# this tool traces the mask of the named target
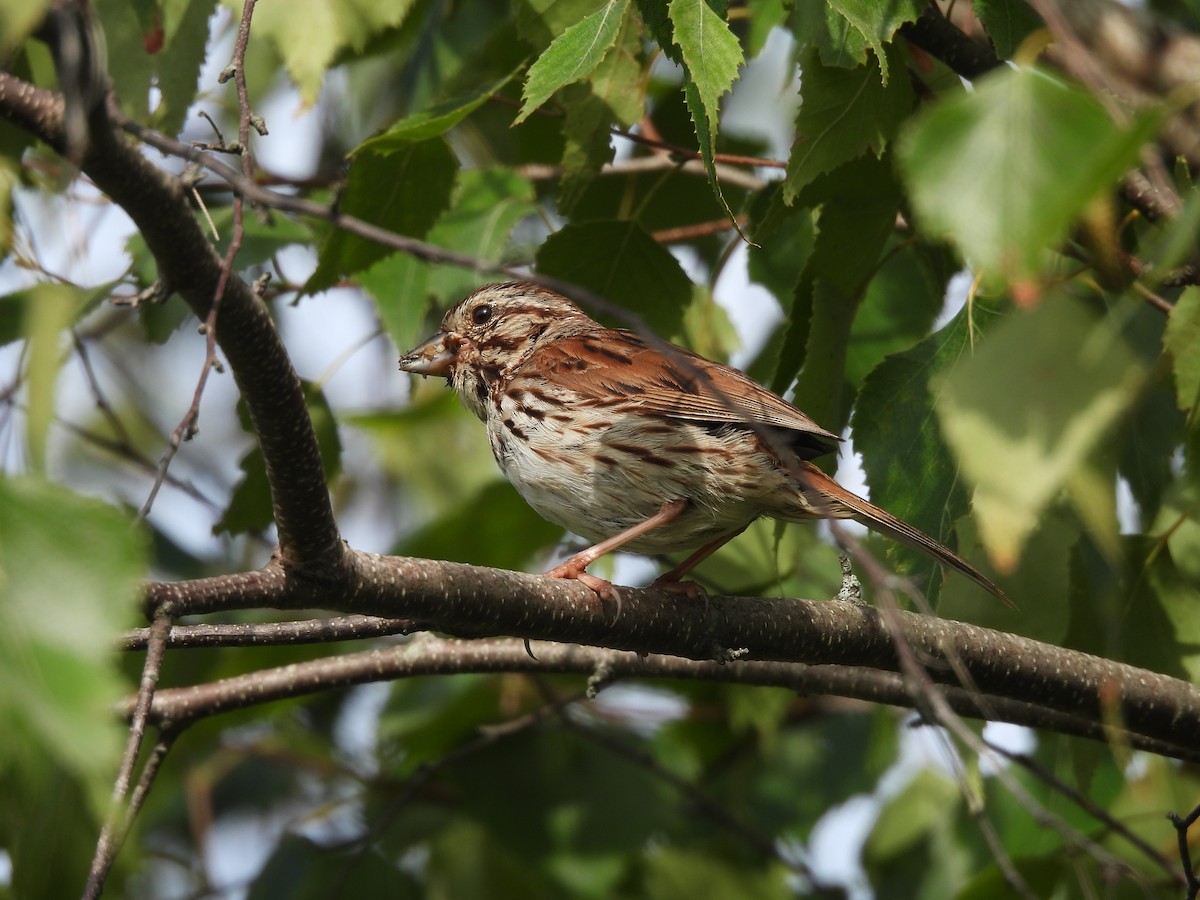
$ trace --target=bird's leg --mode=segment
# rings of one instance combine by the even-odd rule
[[[694,599],[703,593],[703,589],[695,582],[682,582],[683,577],[728,542],[745,531],[749,524],[728,534],[718,538],[701,547],[671,570],[661,575],[653,582],[653,586],[670,591],[685,594]]]
[[[619,617],[621,601],[620,594],[610,582],[589,574],[585,570],[591,563],[637,538],[659,527],[675,521],[687,507],[688,500],[678,499],[667,502],[655,513],[644,520],[572,556],[557,566],[545,573],[549,577],[578,580],[592,589],[602,598],[611,597],[616,600]]]

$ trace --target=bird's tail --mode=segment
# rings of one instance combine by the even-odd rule
[[[800,474],[803,482],[804,504],[812,515],[823,518],[850,518],[931,558],[964,574],[1012,608],[1017,607],[995,583],[940,542],[881,508],[847,490],[811,463],[802,462]]]

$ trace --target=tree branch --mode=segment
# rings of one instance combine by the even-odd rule
[[[318,448],[299,381],[268,312],[242,279],[231,275],[222,293],[217,338],[247,406],[266,461],[282,561],[314,570],[338,565],[343,549],[331,506]],[[97,186],[130,215],[157,261],[159,277],[183,297],[201,321],[208,316],[221,276],[222,262],[193,215],[180,179],[154,166],[115,130],[111,113],[102,106],[91,118],[90,140],[80,168]],[[0,72],[0,116],[30,132],[62,153],[65,149],[63,99],[57,94],[28,84],[8,73]]]
[[[318,585],[273,565],[259,571],[179,583],[148,584],[146,603],[174,616],[263,607],[332,609],[345,613],[410,618],[432,629],[466,637],[505,635],[669,655],[704,661],[729,658],[731,650],[746,649],[745,659],[864,667],[894,672],[900,669],[894,637],[880,610],[858,604],[789,599],[713,597],[705,605],[664,591],[624,589],[621,616],[580,583],[454,563],[352,552],[349,580]],[[1200,744],[1200,689],[1170,677],[1027,639],[962,623],[896,611],[892,623],[934,682],[958,686],[957,665],[981,694],[1001,696],[1098,723],[1114,712],[1131,732],[1178,748]],[[1115,710],[1103,697],[1117,696]]]

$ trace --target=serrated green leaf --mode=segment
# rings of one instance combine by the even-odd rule
[[[145,575],[143,543],[126,516],[106,505],[34,479],[0,480],[0,719],[6,739],[0,743],[0,771],[20,770],[24,764],[65,769],[85,787],[93,812],[102,819],[121,747],[121,726],[111,710],[126,688],[113,662],[112,643],[134,609],[139,580]]]
[[[533,190],[528,181],[505,168],[470,169],[461,173],[450,207],[429,232],[427,239],[430,243],[468,254],[484,263],[502,261],[508,248],[510,235],[519,222],[536,213]],[[464,296],[481,282],[480,272],[453,266],[434,266],[403,253],[394,253],[358,275],[358,282],[374,299],[388,334],[399,348],[409,348],[428,333],[425,317],[431,296],[445,305]]]
[[[537,267],[539,272],[581,285],[641,316],[652,330],[660,334],[673,334],[678,328],[684,309],[691,299],[691,283],[675,258],[636,223],[627,221],[593,221],[569,224],[545,240],[537,255]]]
[[[813,18],[816,42],[822,58],[827,64],[850,68],[867,63],[867,49],[873,52],[880,65],[882,82],[886,85],[890,79],[889,61],[883,49],[903,24],[916,21],[926,4],[920,0],[897,0],[887,3],[879,3],[874,0],[831,0],[824,7],[816,5],[806,13]]]
[[[809,50],[801,61],[803,76],[801,90],[802,102],[796,121],[797,139],[789,159],[784,197],[789,204],[804,187],[819,175],[870,150],[879,157],[912,107],[912,88],[908,79],[894,79],[886,84],[881,81],[879,65],[874,57],[865,65],[850,70],[822,65],[815,50]]]
[[[703,0],[672,0],[668,6],[668,14],[673,25],[673,37],[680,49],[690,82],[695,85],[707,114],[709,130],[715,134],[720,99],[730,89],[744,60],[739,42],[730,30],[726,21]]]
[[[448,205],[458,169],[458,161],[443,139],[435,138],[386,153],[363,151],[355,156],[340,206],[342,212],[394,232],[413,237],[423,237]],[[392,252],[389,248],[341,230],[333,230],[322,245],[316,270],[305,285],[305,293],[315,293],[331,286],[340,278],[357,273]]]
[[[557,91],[586,77],[596,68],[615,44],[628,6],[628,0],[611,0],[606,5],[563,31],[531,66],[523,90],[523,103],[514,123],[520,123]]]
[[[565,139],[557,200],[561,212],[574,214],[576,205],[604,165],[612,159],[613,153],[610,131],[614,123],[628,127],[641,119],[645,112],[641,65],[637,57],[642,39],[639,30],[631,25],[632,17],[627,16],[622,24],[621,33],[614,47],[592,73],[585,85],[574,85],[563,92],[564,119],[562,133]]]
[[[900,197],[889,163],[868,154],[844,165],[817,180],[803,196],[803,203],[822,203],[815,246],[797,289],[797,311],[812,310],[807,321],[800,314],[793,317],[796,334],[788,336],[780,352],[780,363],[772,386],[777,393],[784,391],[798,373],[795,400],[824,427],[837,431],[846,423],[852,397],[846,389],[844,367],[851,326],[888,236],[892,233]]]
[[[933,277],[922,265],[915,247],[893,236],[881,254],[886,261],[871,278],[850,330],[844,373],[847,382],[856,388],[885,357],[908,349],[927,335],[944,302],[946,284]]]
[[[562,133],[565,140],[561,162],[562,171],[557,198],[560,209],[564,214],[574,214],[577,204],[592,181],[605,165],[612,161],[614,153],[609,131],[612,120],[611,110],[602,100],[591,93],[588,86],[578,84],[563,91],[565,110]]]
[[[718,202],[729,219],[741,235],[741,228],[737,224],[736,218],[724,194],[715,166],[714,156],[715,150],[715,132],[710,126],[710,115],[715,119],[715,110],[710,111],[706,108],[694,83],[690,80],[684,84],[684,94],[687,106],[694,125],[697,143],[710,185]]]
[[[1112,647],[1106,649],[1126,662],[1193,682],[1200,680],[1200,609],[1195,601],[1200,587],[1195,554],[1200,547],[1200,525],[1195,516],[1196,500],[1194,496],[1179,497],[1180,506],[1172,509],[1156,523],[1155,531],[1167,531],[1169,553],[1161,552],[1161,544],[1146,538],[1133,538],[1126,542],[1133,552],[1132,561],[1141,577],[1130,580],[1129,596],[1122,599],[1122,619]]]
[[[116,95],[132,116],[170,134],[178,133],[183,124],[185,115],[196,96],[200,71],[205,59],[208,40],[208,21],[216,7],[216,0],[182,0],[155,8],[151,15],[143,17],[133,5],[123,0],[98,0],[95,8],[104,26],[109,72],[113,80]],[[155,97],[157,101],[152,109],[149,104]]]
[[[409,145],[440,136],[463,120],[506,86],[520,70],[516,69],[480,91],[453,98],[406,117],[379,134],[368,139],[357,147],[354,154],[364,151],[386,154],[405,150]]]
[[[988,330],[998,314],[994,309],[978,304],[962,311],[949,325],[904,352],[890,355],[867,376],[859,392],[853,423],[855,449],[861,453],[872,501],[954,549],[957,544],[950,529],[969,510],[968,496],[950,452],[935,425],[934,398],[929,384],[969,350],[979,328]],[[912,578],[931,603],[938,597],[943,576],[935,564],[910,549],[894,545],[888,549],[902,572]]]
[[[1190,286],[1184,290],[1172,308],[1164,337],[1164,343],[1172,358],[1172,369],[1175,381],[1177,402],[1180,409],[1189,412],[1195,409],[1200,401],[1200,288]]]
[[[182,128],[187,111],[197,97],[199,75],[206,58],[209,34],[208,23],[217,6],[216,0],[186,0],[188,1],[164,4],[162,9],[164,42],[161,50],[154,54],[157,58],[155,83],[161,95],[154,114],[155,127],[168,134],[175,134]]]
[[[1116,127],[1095,97],[1032,69],[1005,69],[979,80],[977,89],[935,105],[915,119],[899,143],[899,157],[919,220],[931,233],[953,240],[973,265],[1015,279],[1029,278],[1039,270],[1043,253],[1065,239],[1069,227],[1095,197],[1112,188],[1116,179],[1137,161],[1139,150],[1152,131],[1154,119],[1145,115],[1130,128]]]
[[[941,426],[968,482],[973,486],[975,515],[988,553],[1001,572],[1014,568],[1022,546],[1046,505],[1066,488],[1101,546],[1111,547],[1117,536],[1115,519],[1104,524],[1093,519],[1095,496],[1112,496],[1112,481],[1088,465],[1090,455],[1129,407],[1145,377],[1144,369],[1119,334],[1068,295],[1050,296],[1034,310],[1010,316],[938,382],[936,409]]]

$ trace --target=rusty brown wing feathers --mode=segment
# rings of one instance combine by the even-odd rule
[[[549,373],[566,373],[574,391],[594,394],[598,397],[617,396],[634,404],[640,413],[696,422],[725,423],[780,429],[794,433],[806,451],[799,454],[806,459],[832,452],[842,438],[820,427],[815,421],[738,370],[710,360],[672,344],[663,343],[663,350],[649,345],[636,333],[615,329],[602,329],[560,340],[539,349],[536,357]],[[580,358],[589,361],[586,369],[578,366]]]

